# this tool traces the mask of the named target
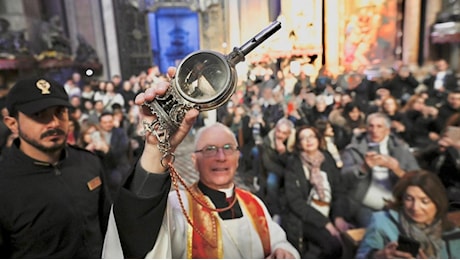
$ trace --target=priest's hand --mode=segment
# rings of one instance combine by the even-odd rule
[[[167,165],[162,164],[163,155],[158,148],[159,141],[155,135],[148,131],[145,131],[145,147],[140,162],[143,168],[148,172],[161,173],[166,171]],[[166,81],[164,82],[160,82],[147,89],[142,93],[136,96],[135,104],[142,106],[142,121],[148,122],[153,122],[156,118],[151,112],[149,108],[144,105],[144,102],[152,102],[156,97],[164,95],[169,87],[171,87],[170,81]],[[169,140],[170,144],[170,152],[174,152],[176,148],[183,140],[193,126],[195,121],[199,114],[199,111],[195,109],[190,109],[186,114],[181,124],[176,132],[170,136]],[[176,69],[172,67],[168,69],[168,76],[170,80],[175,76]]]
[[[281,248],[278,248],[273,252],[265,259],[293,259],[295,258],[291,253],[286,250]]]

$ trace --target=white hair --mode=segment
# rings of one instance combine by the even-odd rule
[[[211,128],[219,127],[223,129],[229,133],[233,138],[234,144],[237,145],[238,145],[238,143],[234,133],[233,133],[229,127],[219,122],[217,122],[208,126],[205,126],[201,128],[196,132],[194,144],[194,148],[195,150],[199,148],[197,146],[199,141],[201,140],[203,132]]]

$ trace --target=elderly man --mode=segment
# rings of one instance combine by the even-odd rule
[[[196,135],[195,151],[191,156],[199,175],[199,181],[184,191],[177,190],[169,193],[171,182],[168,171],[176,172],[171,168],[165,167],[161,162],[163,155],[157,147],[158,140],[151,133],[147,133],[144,152],[137,165],[133,175],[121,190],[120,196],[115,202],[109,225],[104,248],[104,257],[115,258],[238,258],[298,258],[299,254],[287,240],[284,231],[271,218],[266,208],[260,200],[250,193],[235,187],[234,178],[238,164],[239,153],[236,140],[231,130],[219,123],[201,129]],[[198,114],[196,110],[190,110],[186,115],[184,120],[178,131],[171,136],[170,140],[172,151],[180,144],[191,128]],[[136,97],[136,104],[141,104],[165,93],[169,83],[162,82]],[[171,77],[175,71],[169,70]]]
[[[265,202],[273,218],[277,223],[281,223],[281,215],[285,208],[284,188],[284,175],[287,162],[287,158],[291,155],[294,150],[295,142],[295,131],[294,124],[286,118],[281,118],[276,124],[274,128],[263,138],[263,142],[260,147],[261,167],[263,171],[262,175],[265,182],[262,184],[262,188],[266,189]]]
[[[345,149],[343,155],[343,161],[344,165],[341,171],[347,186],[348,193],[352,215],[350,221],[358,226],[365,227],[369,222],[372,211],[384,209],[386,199],[391,199],[391,193],[393,186],[398,179],[404,175],[406,171],[419,169],[418,163],[405,142],[392,135],[390,129],[391,123],[389,118],[385,115],[381,113],[373,113],[368,116],[367,121],[367,131],[361,135],[353,137],[352,141]]]

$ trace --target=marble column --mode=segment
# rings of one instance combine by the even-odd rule
[[[449,65],[453,72],[457,74],[457,75],[460,74],[460,66],[459,62],[460,54],[460,50],[459,43],[450,43],[451,45],[451,53],[450,58],[448,61]]]
[[[252,37],[269,24],[269,18],[268,5],[267,0],[240,0],[240,12],[239,16],[240,20],[240,34],[241,40],[238,46],[243,44]],[[253,53],[263,53],[264,44],[259,46],[259,47],[252,51],[250,55]]]
[[[107,66],[108,68],[107,73],[109,77],[110,77],[116,74],[121,75],[120,60],[118,51],[118,47],[116,30],[114,12],[114,8],[112,0],[101,0],[102,6],[102,16],[103,22],[106,47],[107,56],[109,57]]]
[[[71,0],[65,0],[64,3],[65,12],[67,24],[67,28],[69,33],[70,45],[71,45],[72,53],[75,53],[78,46],[78,41],[77,37],[78,31],[76,15],[77,9],[75,6],[75,2]]]
[[[343,50],[343,38],[341,34],[344,30],[345,23],[339,21],[345,17],[344,12],[345,8],[342,8],[343,1],[337,0],[324,0],[324,18],[325,24],[333,25],[335,26],[326,26],[323,28],[325,37],[324,45],[324,50],[328,50],[325,56],[325,63],[328,69],[332,74],[337,75],[340,73],[340,64],[341,50]]]
[[[225,17],[225,13],[220,3],[207,6],[206,5],[206,9],[200,12],[200,24],[201,28],[200,44],[202,49],[206,49],[213,50],[219,52],[226,52],[225,45],[227,39],[226,34]]]
[[[65,5],[69,32],[72,44],[72,49],[75,51],[78,47],[78,41],[77,37],[79,34],[83,36],[87,42],[89,44],[96,50],[99,60],[102,65],[102,72],[100,76],[101,79],[109,79],[111,75],[109,73],[109,60],[107,59],[105,41],[103,18],[101,15],[102,11],[100,2],[91,0],[81,0],[77,1],[69,0],[65,0]],[[118,50],[116,55],[118,56]]]
[[[2,1],[0,11],[0,17],[4,18],[10,22],[10,30],[16,31],[17,30],[22,30],[26,28],[27,28],[26,20],[24,19],[25,13],[24,8],[24,3],[21,1]]]
[[[420,28],[421,6],[421,0],[406,0],[405,3],[404,24],[403,27],[403,48],[402,59],[404,63],[409,64],[417,64],[420,36]]]
[[[442,2],[440,1],[428,1],[427,0],[426,5],[425,23],[424,30],[425,34],[425,38],[423,39],[424,43],[423,57],[425,62],[429,62],[432,58],[433,54],[430,50],[432,50],[430,37],[432,25],[435,23],[437,14],[439,13],[442,8]]]
[[[109,60],[108,54],[106,51],[106,46],[104,34],[104,29],[103,18],[101,15],[102,11],[99,1],[88,0],[91,6],[91,10],[90,12],[93,19],[93,25],[92,30],[94,30],[94,40],[87,34],[84,36],[88,35],[87,41],[91,44],[95,44],[93,46],[97,53],[100,61],[103,65],[103,69],[102,73],[101,78],[109,78],[110,76],[108,68]],[[118,56],[118,51],[117,54]]]
[[[227,28],[228,40],[226,44],[226,52],[230,52],[234,46],[239,46],[241,43],[240,31],[239,8],[239,1],[231,0],[226,0],[226,4],[228,12],[227,15],[228,19],[227,20]]]

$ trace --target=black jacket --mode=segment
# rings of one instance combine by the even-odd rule
[[[450,117],[456,113],[460,113],[460,109],[456,109],[452,107],[449,103],[446,103],[439,108],[438,113],[438,114],[435,120],[436,122],[436,127],[437,133],[442,133],[444,129],[445,131],[446,124]]]
[[[253,128],[249,126],[250,116],[245,115],[241,120],[241,126],[240,130],[238,134],[238,139],[242,156],[241,160],[242,166],[243,171],[256,170],[251,168],[253,168],[254,160],[260,160],[260,158],[256,159],[252,154],[251,151],[256,145],[253,133]],[[266,136],[270,129],[266,123],[264,126],[260,125],[260,135],[262,138]]]
[[[299,155],[292,155],[289,159],[285,176],[285,193],[288,209],[287,216],[283,216],[283,227],[285,228],[288,239],[298,250],[303,251],[302,245],[303,239],[303,223],[307,222],[318,227],[324,227],[329,222],[333,222],[336,217],[342,217],[346,218],[348,214],[347,212],[348,204],[344,187],[341,183],[341,175],[339,170],[336,166],[335,161],[329,152],[323,152],[325,159],[321,165],[320,169],[326,173],[331,187],[332,199],[330,206],[330,213],[328,218],[312,207],[307,204],[308,198],[313,187],[306,178]]]
[[[414,90],[418,87],[419,83],[415,77],[411,74],[406,78],[402,78],[400,75],[396,75],[391,81],[386,84],[385,83],[385,88],[387,88],[390,92],[392,96],[400,100],[403,95],[407,93],[411,95],[414,94]]]
[[[106,196],[107,192],[104,182],[102,166],[98,158],[90,152],[73,147],[66,147],[58,164],[54,165],[33,160],[18,149],[18,139],[0,163],[0,227],[1,231],[0,240],[0,258],[101,258],[103,240],[107,224],[110,202]]]

